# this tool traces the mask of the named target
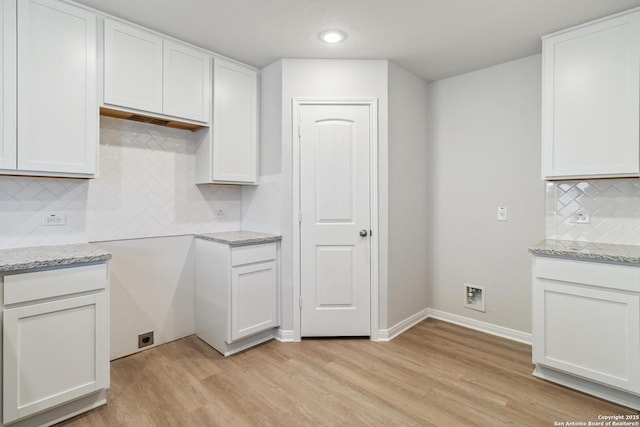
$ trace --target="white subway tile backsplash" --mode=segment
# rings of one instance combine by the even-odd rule
[[[241,188],[236,186],[195,185],[195,170],[196,138],[192,132],[105,117],[101,117],[99,178],[90,180],[0,176],[0,248],[4,248],[186,234],[237,229],[241,227],[242,201]],[[50,227],[42,226],[42,217],[52,211],[66,215],[66,225]],[[215,218],[214,209],[225,209],[225,217],[222,221]]]
[[[547,183],[546,190],[546,237],[552,239],[640,245],[640,179],[609,179],[604,180],[570,181],[551,183]],[[572,214],[587,212],[591,215],[591,224],[574,224],[569,221]]]

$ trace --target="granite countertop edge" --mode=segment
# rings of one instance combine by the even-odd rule
[[[87,263],[107,261],[112,258],[112,254],[93,243],[77,243],[70,244],[4,249],[0,249],[0,273],[31,270],[35,269]],[[281,241],[282,236],[271,234],[246,231],[228,231],[192,235],[196,238],[223,243],[232,246],[240,246]]]
[[[102,249],[97,246],[90,243],[81,243],[77,244],[70,244],[32,247],[8,249],[0,250],[0,273],[29,270],[33,269],[88,263],[106,261],[112,258],[111,253]]]
[[[607,262],[640,266],[640,246],[634,245],[586,242],[562,240],[546,239],[529,248],[529,252],[534,255],[556,257],[599,262]]]
[[[220,232],[199,234],[195,234],[194,237],[198,239],[206,240],[230,245],[231,246],[242,246],[256,244],[276,242],[282,240],[282,236],[280,235],[247,231],[229,231],[225,232]]]

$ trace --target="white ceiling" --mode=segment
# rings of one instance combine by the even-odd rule
[[[107,0],[78,0],[79,2],[260,68],[280,58],[349,58],[390,59],[429,81],[436,80],[538,53],[541,49],[540,36],[544,34],[640,5],[640,0]],[[327,28],[338,28],[348,33],[348,39],[340,45],[327,45],[319,41],[318,34]]]

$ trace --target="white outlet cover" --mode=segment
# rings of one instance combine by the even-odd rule
[[[590,213],[582,212],[584,213],[576,213],[570,216],[569,222],[573,224],[590,224],[591,222]]]
[[[46,226],[62,226],[66,224],[66,217],[64,214],[56,212],[51,212],[42,217],[42,224]]]

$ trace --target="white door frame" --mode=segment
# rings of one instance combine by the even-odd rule
[[[293,97],[292,102],[292,127],[291,131],[292,143],[292,198],[293,218],[292,222],[293,250],[293,337],[295,341],[301,341],[301,311],[299,303],[301,292],[301,270],[300,195],[300,144],[298,131],[299,125],[299,107],[306,105],[365,105],[370,107],[370,184],[371,246],[371,260],[370,271],[371,275],[370,340],[379,341],[379,318],[378,249],[378,236],[379,232],[378,224],[378,98],[303,98]]]

